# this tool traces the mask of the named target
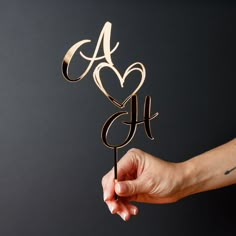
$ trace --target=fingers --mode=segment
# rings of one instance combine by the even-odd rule
[[[134,216],[138,214],[138,208],[135,206],[128,203],[124,203],[120,202],[120,208],[117,213],[124,221],[128,221],[132,215]]]
[[[120,207],[118,201],[113,200],[109,201],[109,200],[105,202],[107,205],[111,213],[111,214],[115,214],[119,211]]]
[[[131,200],[135,200],[137,195],[145,194],[147,191],[147,184],[143,177],[139,177],[138,179],[132,180],[121,181],[115,184],[115,192],[116,192],[118,196],[125,197],[130,197]]]
[[[112,170],[106,174],[102,179],[103,195],[104,202],[105,201],[112,200],[114,197],[114,190],[115,186],[113,172]]]
[[[114,179],[114,169],[110,170],[102,179],[103,194],[104,200],[112,214],[117,214],[125,221],[129,220],[132,215],[138,215],[138,208],[135,206],[129,203],[130,198],[131,194],[137,191],[132,190],[133,184],[128,187],[128,191],[124,191],[125,187],[130,184],[122,185],[123,181],[121,183],[119,182],[115,184]],[[137,155],[138,149],[137,152],[134,149],[127,152],[121,159],[118,163],[118,180],[130,180],[134,180],[137,176],[137,170],[140,164],[139,159]],[[114,197],[115,190],[118,195],[123,196],[130,197],[126,198],[121,197],[116,201]]]
[[[139,157],[138,153],[142,151],[135,149],[130,149],[120,160],[117,165],[118,177],[119,180],[122,180],[123,176],[130,175],[136,173],[139,166]]]
[[[135,206],[129,203],[129,199],[119,197],[118,201],[114,199],[114,187],[115,189],[114,181],[110,181],[114,184],[110,184],[109,180],[108,182],[103,182],[105,191],[104,192],[104,196],[105,200],[104,200],[108,207],[112,215],[113,214],[118,214],[124,221],[128,221],[132,215],[134,216],[138,214],[138,208]],[[110,189],[109,187],[110,185]]]
[[[132,175],[136,176],[136,173],[138,168],[139,162],[137,154],[138,151],[134,151],[134,149],[132,149],[126,153],[121,159],[118,163],[117,171],[118,173],[118,180],[122,180],[127,179],[129,177],[133,179]],[[102,185],[103,189],[104,201],[111,200],[114,198],[115,185],[114,180],[114,174],[113,169],[107,173],[102,179]]]
[[[138,184],[134,182],[138,182],[134,180],[132,181],[126,181],[118,182],[115,186],[115,192],[120,196],[131,196],[136,194],[138,190]]]
[[[127,203],[126,206],[128,208],[130,215],[133,215],[134,216],[138,214],[138,208],[136,206],[129,203]]]
[[[116,201],[107,201],[106,203],[111,213],[112,214],[116,214],[120,216],[124,221],[128,221],[132,215],[134,216],[138,214],[138,208],[135,206],[131,204],[127,201],[123,199],[120,199]]]

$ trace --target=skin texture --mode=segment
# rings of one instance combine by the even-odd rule
[[[236,139],[233,140],[223,145],[181,163],[173,163],[162,160],[138,149],[131,149],[124,155],[118,163],[118,178],[119,182],[114,183],[113,169],[106,174],[102,179],[102,184],[104,196],[104,200],[112,214],[117,214],[125,221],[129,220],[132,215],[138,215],[138,209],[133,202],[139,202],[157,204],[172,203],[190,195],[201,192],[223,187],[236,183]],[[114,192],[120,197],[116,201]]]

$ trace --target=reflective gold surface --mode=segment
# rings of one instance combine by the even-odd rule
[[[105,59],[109,65],[113,65],[112,59],[111,56],[114,51],[118,48],[119,44],[119,42],[117,42],[115,46],[111,51],[110,46],[111,31],[112,25],[110,22],[106,22],[101,32],[99,37],[92,57],[85,56],[80,50],[80,53],[81,57],[89,62],[88,66],[82,74],[76,78],[71,78],[69,75],[69,69],[70,63],[75,54],[79,48],[83,45],[91,42],[91,40],[87,39],[80,41],[75,44],[68,50],[63,59],[61,69],[62,67],[62,73],[65,79],[70,82],[77,82],[84,78],[90,70],[94,62],[100,60]],[[102,47],[104,55],[99,57],[97,55],[100,47]],[[102,42],[103,40],[103,46],[102,44],[101,46]]]
[[[129,101],[132,96],[136,94],[143,84],[145,79],[146,73],[146,72],[145,68],[143,64],[138,62],[134,63],[128,67],[124,73],[124,74],[122,77],[121,75],[117,69],[112,65],[109,64],[105,62],[101,63],[95,68],[93,75],[94,79],[94,80],[99,89],[100,89],[103,93],[113,104],[119,108],[123,108],[128,101]],[[107,92],[102,83],[100,76],[100,71],[104,68],[110,68],[116,75],[119,80],[121,86],[123,89],[125,80],[130,73],[134,71],[139,71],[141,75],[140,81],[136,88],[133,91],[122,103],[119,102]]]
[[[138,125],[143,123],[146,134],[150,139],[154,139],[152,135],[150,121],[158,116],[158,112],[151,115],[151,97],[146,95],[143,111],[143,120],[138,120],[138,100],[137,93],[145,81],[146,73],[144,65],[140,62],[136,62],[127,67],[123,75],[122,75],[114,65],[112,61],[112,55],[118,47],[119,45],[118,41],[112,51],[110,45],[111,31],[112,25],[110,22],[106,22],[100,34],[94,51],[91,57],[87,56],[80,50],[80,56],[86,61],[88,61],[88,65],[81,75],[76,78],[69,77],[69,70],[70,64],[77,51],[84,45],[89,43],[92,41],[88,39],[82,40],[74,44],[66,53],[63,59],[61,67],[63,76],[68,82],[78,82],[86,76],[96,61],[106,60],[101,62],[94,68],[93,75],[94,82],[101,91],[111,103],[120,109],[125,107],[128,101],[130,101],[130,111],[119,111],[110,116],[105,123],[101,131],[101,138],[105,146],[114,150],[114,178],[117,182],[117,169],[118,149],[123,147],[130,143],[134,136]],[[132,72],[137,71],[140,73],[139,82],[130,94],[121,102],[120,102],[105,90],[100,73],[105,67],[113,71],[120,83],[121,88],[124,87],[126,79]],[[108,140],[108,134],[112,125],[119,117],[128,115],[129,113],[130,120],[121,122],[121,124],[129,126],[129,131],[124,141],[119,144],[111,144]],[[99,49],[103,51],[103,56],[98,56]]]

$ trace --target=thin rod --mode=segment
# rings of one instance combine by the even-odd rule
[[[114,149],[114,182],[116,183],[118,181],[117,176],[117,164],[118,154],[118,150],[115,146]],[[119,199],[118,198],[117,194],[115,192],[115,200]]]

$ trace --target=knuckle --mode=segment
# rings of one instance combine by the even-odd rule
[[[128,186],[129,192],[130,195],[134,195],[136,192],[136,187],[133,183],[132,185],[131,182],[128,182]]]
[[[133,149],[130,149],[127,153],[133,164],[133,165],[137,166],[141,164],[143,162],[144,152],[142,150],[135,148],[131,148]]]
[[[135,155],[141,155],[142,153],[143,152],[139,149],[135,148],[131,148],[128,152],[129,154],[137,156]]]
[[[136,159],[141,159],[142,155],[143,155],[143,151],[140,151],[142,150],[135,148],[130,149],[127,153],[130,155],[131,158]]]

